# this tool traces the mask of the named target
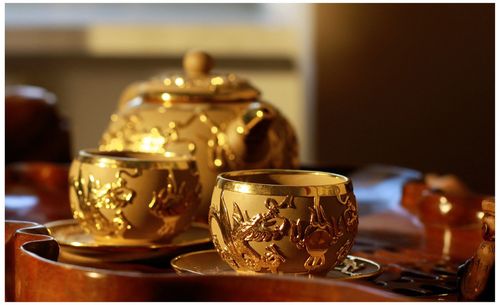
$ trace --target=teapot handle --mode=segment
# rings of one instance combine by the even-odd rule
[[[260,133],[255,129],[267,127],[276,117],[276,112],[273,108],[261,102],[250,104],[246,110],[242,113],[241,119],[243,124],[239,127],[243,127],[243,131],[241,128],[236,130],[238,133],[244,135],[249,136],[253,135],[256,136]]]
[[[269,156],[269,152],[272,148],[269,138],[270,129],[277,116],[276,112],[273,108],[262,102],[251,103],[238,117],[237,117],[229,124],[227,129],[228,143],[232,151],[239,163],[238,167],[244,166],[246,168],[253,165],[257,166],[261,163],[265,165]]]

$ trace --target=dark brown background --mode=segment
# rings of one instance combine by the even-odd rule
[[[345,4],[316,5],[316,77],[317,95],[316,145],[317,159],[324,163],[361,165],[375,162],[402,165],[422,170],[457,174],[477,191],[494,193],[494,4],[424,4],[404,5],[382,4],[373,5]]]
[[[306,61],[314,60],[312,79],[307,79],[309,73],[299,72],[311,85],[310,91],[314,97],[306,101],[311,108],[311,118],[304,122],[291,121],[300,129],[305,130],[303,124],[310,124],[317,131],[307,129],[306,137],[315,138],[304,150],[313,153],[303,162],[309,166],[355,167],[373,163],[393,164],[417,169],[425,172],[452,173],[465,180],[475,191],[493,194],[494,188],[494,4],[311,4],[306,7],[312,10],[311,20],[303,23],[313,22],[313,45],[304,42],[303,49],[314,50]],[[146,79],[160,69],[168,70],[180,67],[182,54],[164,54],[122,57],[114,55],[103,57],[85,53],[85,32],[63,27],[48,36],[47,29],[29,28],[9,28],[6,33],[6,80],[15,75],[13,83],[23,80],[28,83],[45,87],[57,94],[62,110],[71,115],[70,128],[73,132],[74,149],[93,147],[106,126],[121,91],[132,81]],[[232,71],[251,79],[273,72],[290,75],[299,71],[296,59],[286,57],[253,59],[250,55],[245,57],[217,56],[218,67]],[[277,77],[273,86],[276,96],[272,96],[270,88],[263,88],[264,96],[280,108],[284,108],[281,90],[274,88],[278,82]],[[73,41],[62,48],[55,43],[44,45],[50,38],[57,41]],[[255,4],[244,7],[252,11],[259,11],[260,7]],[[22,38],[15,49],[10,48],[17,38]],[[257,39],[256,45],[266,45]],[[295,104],[289,107],[303,107]],[[43,50],[52,52],[46,55]]]

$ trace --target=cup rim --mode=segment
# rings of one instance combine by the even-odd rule
[[[257,169],[255,170],[246,170],[225,172],[217,175],[217,186],[223,190],[227,190],[242,193],[261,195],[276,195],[309,196],[333,196],[344,195],[353,191],[351,179],[343,175],[328,172],[304,170],[284,169]],[[288,175],[292,174],[319,175],[338,178],[344,180],[335,183],[316,185],[296,185],[274,184],[241,181],[231,178],[240,175],[250,175],[253,174],[284,174]]]
[[[178,155],[172,152],[163,153],[139,152],[141,151],[124,150],[120,151],[116,150],[103,151],[96,149],[84,149],[80,150],[76,159],[83,163],[96,165],[100,167],[108,167],[115,168],[119,167],[128,168],[157,169],[167,168],[176,169],[183,169],[196,164],[194,156],[186,155]],[[126,154],[142,155],[147,156],[152,158],[127,157]]]

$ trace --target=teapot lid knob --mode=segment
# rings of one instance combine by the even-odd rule
[[[187,75],[192,76],[199,76],[204,75],[208,75],[213,66],[214,61],[212,57],[208,53],[198,50],[192,50],[187,52],[184,56],[183,61],[183,66],[185,71]]]

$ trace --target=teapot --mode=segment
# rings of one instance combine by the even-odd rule
[[[224,74],[211,73],[214,62],[210,55],[201,51],[190,51],[183,58],[184,73],[167,73],[155,76],[148,81],[136,82],[127,87],[120,98],[117,111],[111,115],[110,122],[100,141],[99,149],[105,151],[120,151],[125,150],[143,152],[186,154],[194,156],[197,161],[202,188],[202,201],[197,215],[206,219],[212,191],[219,173],[233,170],[271,168],[297,168],[299,164],[297,139],[294,129],[279,111],[269,103],[260,99],[260,92],[248,82],[232,73]]]

